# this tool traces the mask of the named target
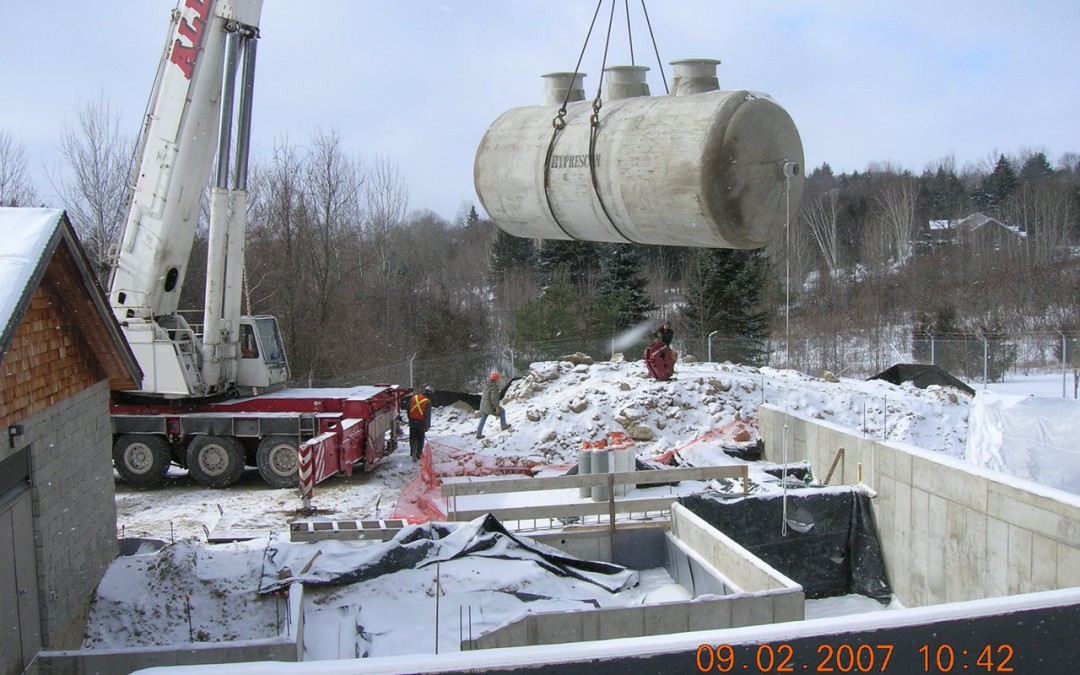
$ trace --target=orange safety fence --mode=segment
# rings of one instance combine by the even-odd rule
[[[391,517],[404,519],[412,523],[446,520],[445,500],[440,493],[443,477],[506,475],[510,474],[531,475],[543,464],[515,456],[488,455],[452,446],[442,442],[428,439],[419,462],[419,470],[416,476],[402,491]]]
[[[670,450],[652,460],[657,463],[667,465],[673,465],[677,463],[675,458],[682,450],[690,448],[696,444],[720,441],[730,441],[739,443],[751,441],[758,436],[757,417],[752,415],[746,415],[739,419],[733,420],[694,439],[683,445]]]

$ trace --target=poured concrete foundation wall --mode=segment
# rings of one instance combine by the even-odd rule
[[[672,532],[679,541],[715,568],[723,571],[724,575],[743,592],[755,592],[798,589],[801,595],[802,590],[799,585],[767,564],[752,553],[682,505],[677,503],[672,505]]]
[[[798,621],[804,618],[804,594],[801,587],[769,567],[681,505],[673,504],[671,532],[660,526],[616,531],[612,537],[605,531],[598,531],[531,536],[536,540],[575,555],[610,561],[636,569],[664,567],[675,581],[691,592],[697,599],[690,601],[562,613],[532,614],[461,645],[462,650],[565,643],[616,638],[638,637],[692,631]],[[748,582],[757,592],[748,592],[729,581],[729,573]],[[611,558],[599,554],[613,551]]]
[[[875,514],[890,583],[901,604],[913,607],[1076,587],[1080,587],[1080,497],[979,468],[950,457],[915,448],[890,445],[820,421],[802,419],[764,405],[759,410],[760,431],[767,461],[781,462],[786,447],[789,461],[810,461],[819,480],[825,476],[840,447],[844,449],[830,484],[855,484],[860,475],[863,483],[876,491]]]
[[[303,661],[304,652],[303,645],[305,625],[304,614],[304,589],[302,584],[296,583],[291,586],[288,597],[290,622],[285,635],[269,639],[214,643],[190,643],[179,645],[100,650],[41,651],[36,662],[40,675],[123,674],[153,667],[172,666],[237,664],[255,661],[296,662]]]

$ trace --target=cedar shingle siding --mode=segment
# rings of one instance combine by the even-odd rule
[[[0,380],[0,422],[4,426],[27,417],[45,408],[88,388],[105,377],[71,315],[57,310],[65,305],[51,284],[43,283],[34,294],[30,306],[14,335],[10,348],[2,363],[3,376]]]

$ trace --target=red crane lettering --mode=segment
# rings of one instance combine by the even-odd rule
[[[190,23],[186,17],[181,19],[178,25],[177,32],[191,44],[187,44],[179,38],[174,41],[170,56],[170,61],[179,67],[186,79],[190,80],[193,73],[197,52],[201,42],[209,13],[211,0],[186,0],[185,7],[194,10],[195,14]]]

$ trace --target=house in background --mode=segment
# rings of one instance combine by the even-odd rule
[[[6,438],[0,439],[0,673],[23,673],[41,649],[72,649],[81,646],[92,595],[108,566],[118,555],[109,409],[110,389],[137,389],[143,376],[64,212],[52,209],[0,208],[0,419]]]
[[[1027,233],[1017,227],[1007,225],[996,219],[977,211],[962,219],[952,220],[929,220],[928,245],[931,250],[936,250],[944,246],[964,246],[978,250],[990,250],[1007,252],[1021,246],[1027,237]]]

